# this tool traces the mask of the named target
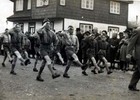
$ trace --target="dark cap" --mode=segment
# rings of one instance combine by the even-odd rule
[[[70,25],[69,27],[68,25],[68,31],[70,29],[74,29],[74,27]]]
[[[123,32],[119,32],[119,35],[123,35]]]
[[[51,21],[47,18],[46,17],[43,21],[43,24],[47,22],[49,22]]]
[[[92,34],[88,31],[87,30],[84,34],[83,32],[83,35],[88,35]]]

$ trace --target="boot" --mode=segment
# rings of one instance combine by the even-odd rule
[[[38,72],[37,68],[33,68],[34,73],[35,72]]]
[[[54,74],[56,75],[52,75],[53,80],[54,79],[60,77],[60,74]]]
[[[40,77],[42,76],[38,76],[37,75],[36,80],[42,82],[45,81]]]
[[[83,71],[82,74],[86,76],[87,76],[89,75],[85,72],[87,71]]]
[[[11,71],[10,74],[15,75],[16,75],[18,74],[13,71]]]
[[[63,77],[65,78],[69,78],[71,77],[67,74],[63,74]]]

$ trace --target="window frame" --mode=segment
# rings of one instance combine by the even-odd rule
[[[87,31],[92,32],[93,26],[93,24],[83,23],[79,23],[79,28],[80,28],[82,33],[85,33]],[[91,30],[88,30],[84,29],[84,31],[81,27],[81,25],[87,26],[91,26]]]
[[[111,29],[116,29],[116,33],[119,33],[119,27],[109,26],[108,25],[108,29],[109,37],[112,37],[112,33],[114,33],[109,30]]]
[[[29,22],[28,25],[28,32],[33,33],[31,34],[35,33],[36,23],[34,22]],[[33,27],[30,26],[34,25],[33,26]],[[30,31],[34,30],[33,31],[33,32]]]
[[[49,4],[49,0],[46,1],[48,1],[46,5],[44,1],[45,0],[36,0],[36,7],[42,7],[50,5]],[[43,4],[38,5],[38,2],[41,2],[39,3],[43,2]]]
[[[86,10],[94,10],[94,2],[95,2],[95,0],[81,0],[81,9],[86,9]],[[89,1],[89,5],[88,6],[90,6],[88,8],[86,7],[87,6],[87,1]],[[91,1],[92,1],[92,7],[91,7]],[[84,2],[85,1],[85,2]],[[85,4],[84,4],[85,3]]]
[[[15,3],[15,11],[23,11],[24,7],[24,0],[16,0]],[[21,3],[23,4],[20,4]]]
[[[31,1],[33,0],[28,0],[27,5],[27,10],[30,10],[31,8]],[[29,5],[29,3],[30,3],[30,4]]]
[[[118,14],[119,15],[121,11],[121,6],[120,2],[112,1],[110,1],[110,13],[113,14]]]

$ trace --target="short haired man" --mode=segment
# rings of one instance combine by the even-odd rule
[[[24,59],[21,55],[22,50],[22,46],[23,36],[24,36],[22,32],[20,24],[17,24],[13,27],[15,28],[12,28],[9,32],[9,33],[11,37],[11,49],[13,56],[13,60],[10,74],[16,75],[15,71],[14,70],[16,65],[17,57],[21,62],[22,63],[25,65],[26,65],[31,61],[28,59]]]
[[[52,50],[52,43],[54,47],[55,46],[57,45],[57,40],[56,36],[52,30],[51,29],[51,25],[49,20],[47,20],[47,22],[46,20],[44,24],[37,32],[37,34],[34,34],[33,37],[37,37],[35,36],[39,35],[40,41],[41,42],[40,47],[40,52],[41,56],[43,59],[43,61],[41,65],[40,69],[36,78],[37,81],[41,81],[42,83],[44,81],[41,76],[42,73],[44,69],[46,64],[47,64],[48,67],[52,75],[53,80],[54,79],[60,77],[60,74],[59,74],[55,72],[54,71],[52,68],[52,64],[51,55],[53,51]]]

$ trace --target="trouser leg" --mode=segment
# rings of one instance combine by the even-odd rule
[[[129,87],[133,87],[136,88],[136,86],[140,78],[140,73],[138,69],[138,67],[133,74],[130,82]]]
[[[34,67],[35,69],[38,61],[38,58],[35,59]]]
[[[120,61],[120,69],[123,70],[123,65],[124,67],[123,61]]]
[[[136,88],[136,86],[140,78],[140,61],[138,61],[140,60],[136,61],[137,67],[132,76],[129,86],[135,88]]]

